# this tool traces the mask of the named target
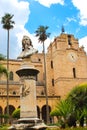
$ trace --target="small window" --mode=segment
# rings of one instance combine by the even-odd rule
[[[13,72],[11,71],[9,75],[9,80],[13,80]]]
[[[54,86],[54,79],[52,79],[52,86]]]
[[[57,43],[55,43],[55,49],[57,49]]]
[[[41,60],[39,57],[38,61],[40,62]]]
[[[45,80],[45,73],[43,71],[43,80]]]
[[[76,70],[77,69],[73,68],[73,77],[76,78]]]
[[[72,45],[71,40],[71,35],[68,35],[68,45],[72,46],[70,45]]]
[[[53,61],[51,61],[51,68],[53,68]]]

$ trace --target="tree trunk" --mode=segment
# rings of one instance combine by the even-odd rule
[[[45,50],[44,41],[43,44],[43,48],[44,60],[44,77],[45,85],[44,83],[45,90],[46,102],[46,111],[47,117],[46,115],[47,119],[47,124],[49,124],[49,112],[48,99],[47,86],[46,73],[46,59]]]
[[[7,30],[7,70],[9,74],[9,30]],[[8,73],[7,82],[7,114],[9,117],[9,75]]]

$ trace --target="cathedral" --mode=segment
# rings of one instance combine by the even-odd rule
[[[85,83],[87,82],[87,57],[86,52],[85,52],[83,47],[79,47],[79,43],[78,39],[75,38],[74,35],[62,33],[59,36],[55,37],[53,42],[49,45],[46,55],[46,64],[45,62],[46,68],[46,80],[47,92],[48,100],[49,112],[54,109],[57,101],[66,97],[68,93],[72,90],[72,88],[80,84]],[[46,97],[44,83],[44,62],[43,53],[36,53],[31,56],[31,61],[35,68],[39,70],[39,73],[36,78],[36,82],[37,108],[38,117],[41,119],[46,120]],[[24,60],[16,59],[18,60],[10,59],[9,62],[9,73],[10,71],[9,78],[9,110],[10,116],[14,110],[20,107],[20,86],[21,86],[19,77],[18,76],[16,73],[16,72],[20,67],[22,63],[23,65]],[[0,114],[4,114],[6,113],[7,105],[7,90],[6,92],[7,86],[6,84],[7,82],[6,78],[3,74],[0,78]],[[7,63],[6,61],[5,61],[0,61],[5,67]]]

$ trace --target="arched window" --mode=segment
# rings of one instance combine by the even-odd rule
[[[54,79],[52,79],[52,86],[54,86]]]
[[[68,45],[71,46],[72,45],[71,40],[71,35],[68,35]]]
[[[11,71],[9,75],[9,80],[13,80],[13,72]]]
[[[16,93],[17,92],[13,91],[13,95],[16,95]]]
[[[76,78],[76,70],[77,69],[73,68],[73,77]]]

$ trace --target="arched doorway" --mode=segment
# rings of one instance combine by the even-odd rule
[[[16,108],[12,105],[9,105],[9,122],[13,121],[12,120],[12,114],[15,109]],[[6,105],[4,112],[4,114],[7,114],[7,107]],[[5,121],[6,123],[6,118]]]
[[[2,119],[3,111],[1,105],[0,107],[0,124],[2,124]]]
[[[46,106],[45,104],[42,108],[42,118],[46,124],[47,121],[47,114],[46,110]],[[51,113],[51,108],[52,107],[48,106],[49,110],[49,122],[51,122],[50,111]]]

